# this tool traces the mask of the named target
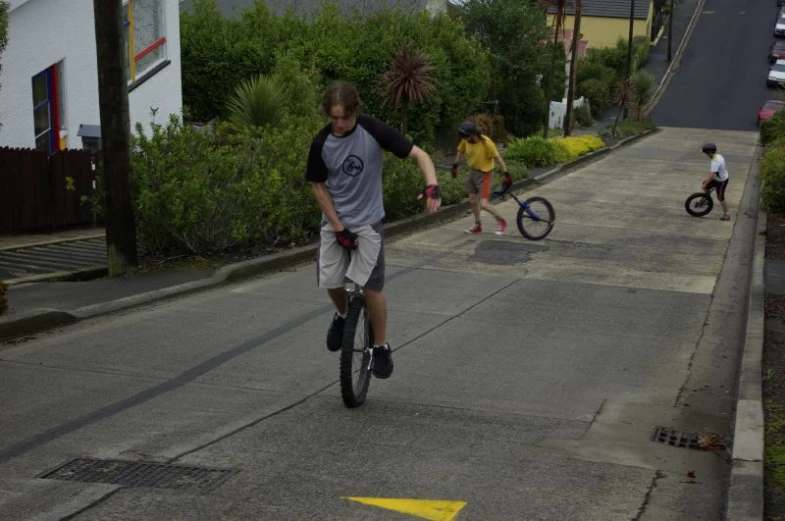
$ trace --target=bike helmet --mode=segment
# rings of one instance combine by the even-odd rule
[[[702,150],[703,153],[715,153],[717,150],[717,146],[713,143],[707,143],[703,145]]]
[[[473,122],[469,121],[463,121],[458,128],[458,132],[461,137],[470,137],[479,134],[479,130]]]

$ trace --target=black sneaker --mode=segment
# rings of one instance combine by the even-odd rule
[[[393,371],[394,366],[391,354],[391,350],[389,344],[382,346],[374,346],[373,353],[374,358],[372,368],[372,372],[375,377],[381,379],[385,379],[390,377]]]
[[[339,316],[337,312],[334,315],[333,320],[328,330],[327,337],[327,349],[333,352],[340,350],[342,346],[344,329],[346,319]]]

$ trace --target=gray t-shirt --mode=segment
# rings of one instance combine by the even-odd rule
[[[325,183],[341,222],[348,228],[377,224],[385,218],[383,199],[382,178],[383,151],[388,151],[400,158],[407,158],[414,145],[400,133],[382,121],[369,116],[359,116],[355,128],[342,136],[332,135],[329,123],[315,136],[310,149],[306,172],[307,181],[317,183]]]

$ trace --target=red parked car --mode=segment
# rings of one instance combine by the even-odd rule
[[[785,108],[785,101],[773,100],[769,100],[763,105],[759,107],[757,114],[757,118],[756,125],[760,125],[761,121],[771,118],[774,114],[776,112]]]
[[[770,63],[774,63],[780,59],[785,59],[785,41],[781,40],[776,40],[770,45],[768,57]]]

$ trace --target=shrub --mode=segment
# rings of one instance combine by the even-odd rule
[[[318,225],[319,209],[304,179],[306,155],[300,151],[308,149],[311,137],[322,123],[318,121],[305,121],[280,129],[234,128],[224,123],[209,132],[182,125],[173,117],[167,126],[155,125],[149,138],[142,133],[141,125],[137,126],[137,133],[132,139],[132,167],[140,243],[151,253],[204,253],[261,243],[276,245],[307,237]]]
[[[610,124],[602,128],[599,132],[600,137],[605,138],[619,139],[643,133],[644,132],[655,128],[654,123],[649,119],[637,121],[631,117],[620,122],[617,126],[615,134],[613,131],[613,124]]]
[[[539,136],[532,136],[525,138],[521,138],[514,140],[509,144],[505,157],[510,159],[520,161],[528,167],[533,168],[552,165],[558,162],[560,152],[558,144],[552,140],[547,140]]]
[[[0,315],[4,314],[8,310],[7,289],[6,284],[2,281],[0,281]]]
[[[646,64],[648,60],[651,46],[648,37],[644,36],[637,36],[633,38],[633,70],[638,70]],[[626,51],[626,44],[625,49]]]
[[[575,111],[577,120],[580,125],[584,127],[590,127],[594,122],[591,112],[590,103],[587,102],[582,105]]]
[[[767,146],[771,143],[781,138],[785,137],[785,111],[777,111],[772,118],[762,121],[760,125],[760,140],[763,145]]]
[[[586,58],[581,58],[578,64],[576,75],[576,83],[580,84],[588,80],[598,80],[604,84],[609,85],[615,81],[616,77],[616,72],[599,60],[594,60]]]
[[[785,211],[785,146],[779,145],[769,147],[764,154],[760,165],[761,185],[761,198],[764,208],[769,212],[781,212]]]
[[[578,96],[583,96],[587,98],[592,108],[596,113],[608,106],[609,96],[609,85],[602,80],[592,78],[586,80],[582,83],[578,84],[577,91]]]
[[[599,137],[590,135],[578,136],[560,137],[550,138],[566,151],[567,155],[565,161],[569,161],[593,151],[604,147],[605,143]]]
[[[237,87],[233,95],[228,101],[228,120],[238,126],[255,126],[259,127],[279,125],[287,115],[286,101],[288,97],[287,86],[275,77],[260,75],[241,82]]]

